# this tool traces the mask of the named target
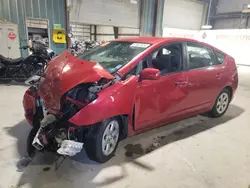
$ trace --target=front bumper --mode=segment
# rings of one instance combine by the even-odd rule
[[[41,107],[41,111],[39,115],[40,115],[42,119],[42,117],[48,114],[48,111],[45,109],[43,101],[39,96],[33,96],[31,93],[30,89],[28,89],[25,93],[23,99],[23,104],[26,121],[27,120],[31,126],[33,122],[33,118],[37,110],[40,110]]]

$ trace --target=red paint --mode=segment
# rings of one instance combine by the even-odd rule
[[[135,95],[138,79],[136,76],[132,76],[125,81],[118,82],[115,84],[103,90],[98,94],[99,96],[96,100],[91,103],[81,110],[74,116],[69,120],[72,123],[79,126],[85,126],[93,124],[101,121],[107,119],[107,117],[113,117],[119,115],[126,115],[126,114],[130,115],[132,114]]]
[[[97,99],[83,108],[68,121],[77,126],[88,126],[118,115],[127,115],[129,119],[129,135],[133,135],[159,126],[211,110],[216,98],[223,88],[228,87],[232,88],[234,94],[238,84],[238,75],[234,60],[232,57],[211,46],[191,39],[140,37],[141,38],[118,39],[121,41],[140,42],[153,44],[149,48],[139,55],[118,71],[122,77],[145,57],[157,48],[164,44],[172,42],[192,42],[204,45],[214,50],[224,54],[226,56],[224,64],[209,67],[184,71],[160,76],[158,70],[150,68],[144,69],[141,73],[141,79],[135,76],[131,76],[123,81],[118,81],[100,92]],[[60,109],[60,102],[62,95],[81,83],[97,82],[102,78],[112,79],[114,77],[101,67],[97,67],[97,63],[84,61],[72,56],[67,52],[65,52],[51,61],[46,71],[45,77],[41,82],[39,92],[40,96],[45,100],[45,105],[51,113],[57,113]],[[32,108],[32,102],[27,92],[24,97],[24,106],[27,117],[31,115],[28,111]],[[135,114],[133,123],[133,110]]]
[[[8,38],[12,40],[15,40],[16,38],[16,34],[12,32],[11,31],[8,35]]]
[[[188,94],[185,87],[176,87],[174,82],[180,79],[184,75],[181,73],[163,76],[158,80],[144,80],[137,85],[137,91],[135,103],[136,110],[135,115],[136,125],[135,129],[138,130],[146,128],[162,122],[166,121],[167,118],[174,117],[177,112],[181,111],[186,107],[183,104],[187,99]]]
[[[29,89],[25,92],[23,100],[23,105],[25,113],[25,117],[27,121],[28,121],[31,126],[32,124],[33,119],[33,115],[35,112],[35,97],[32,96],[30,89]]]
[[[147,68],[143,70],[140,75],[140,79],[143,80],[156,80],[160,79],[160,74],[161,74],[159,70],[157,69],[151,68]]]
[[[88,83],[95,82],[99,80],[103,77],[109,79],[115,78],[100,66],[97,63],[85,61],[77,58],[73,56],[67,51],[66,51],[51,61],[45,72],[45,77],[41,79],[40,87],[39,92],[40,96],[44,99],[45,107],[52,113],[56,113],[60,111],[61,106],[60,102],[62,95],[81,83]]]

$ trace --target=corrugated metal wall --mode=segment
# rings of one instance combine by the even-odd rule
[[[155,34],[157,36],[161,36],[162,32],[162,25],[164,4],[165,0],[141,0],[141,12],[140,35],[145,36],[151,36]]]
[[[53,24],[61,24],[62,28],[66,28],[65,9],[65,0],[0,0],[0,20],[5,19],[10,22],[17,23],[19,27],[20,45],[27,45],[27,39],[26,18],[41,18],[49,20],[49,35],[51,38],[52,34]],[[51,48],[58,54],[66,49],[66,44],[56,44],[50,39]],[[24,57],[27,55],[27,50],[21,52]]]

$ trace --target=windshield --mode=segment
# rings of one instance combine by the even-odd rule
[[[125,42],[117,41],[112,41],[114,42],[110,42],[103,44],[96,48],[92,50],[79,55],[78,58],[89,61],[96,62],[97,62],[103,66],[108,72],[112,74],[114,73],[129,62],[135,57],[146,49],[150,46],[150,44],[144,43]]]

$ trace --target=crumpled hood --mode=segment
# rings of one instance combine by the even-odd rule
[[[61,104],[60,103],[61,97],[67,92],[76,86],[82,83],[92,83],[100,80],[101,78],[112,79],[115,77],[104,69],[100,64],[79,59],[70,54],[67,50],[61,54],[49,62],[44,75],[41,79],[39,90],[39,94],[42,98],[44,102],[46,108],[50,111],[55,113],[60,111]]]

